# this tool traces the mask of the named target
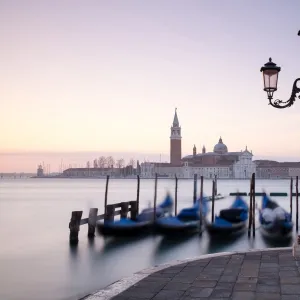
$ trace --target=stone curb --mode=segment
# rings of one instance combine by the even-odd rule
[[[154,273],[161,270],[181,264],[203,259],[221,256],[237,254],[241,254],[257,252],[265,252],[287,250],[292,250],[292,247],[279,247],[277,248],[255,249],[250,249],[246,251],[221,252],[219,253],[207,254],[191,258],[183,259],[185,260],[179,260],[173,261],[169,263],[158,265],[151,268],[148,268],[135,273],[131,276],[120,280],[93,294],[86,296],[80,300],[109,300],[114,297],[126,290],[141,280]]]

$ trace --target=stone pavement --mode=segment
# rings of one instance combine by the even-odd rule
[[[176,300],[204,299],[215,300],[221,299],[244,300],[256,299],[267,300],[293,300],[300,299],[300,264],[293,258],[291,249],[287,249],[289,250],[249,252],[206,258],[184,263],[161,270],[151,274],[111,299],[116,300],[161,300],[165,299]],[[100,295],[94,294],[93,299],[104,299]]]

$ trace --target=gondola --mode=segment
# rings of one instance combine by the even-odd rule
[[[248,216],[249,209],[247,203],[239,196],[237,196],[233,203],[229,208],[221,210],[219,216],[215,216],[214,222],[211,223],[207,221],[205,222],[207,231],[210,235],[225,235],[238,234],[243,232],[246,227]]]
[[[120,220],[110,221],[97,221],[97,229],[99,233],[104,236],[130,236],[145,233],[149,231],[153,228],[154,216],[154,208],[149,208],[145,209],[137,216],[136,220],[132,220],[128,218],[121,218]],[[156,209],[156,219],[159,219],[168,215],[172,212],[173,208],[174,202],[170,195],[168,193],[164,200]]]
[[[160,234],[167,235],[172,235],[193,233],[198,232],[203,229],[200,225],[200,214],[204,220],[204,217],[208,214],[207,198],[203,197],[203,201],[201,201],[202,205],[201,206],[201,214],[200,212],[200,200],[198,199],[192,207],[182,209],[177,216],[172,216],[161,218],[156,220],[155,227],[155,231]]]
[[[274,240],[280,240],[287,239],[291,238],[293,230],[293,223],[291,219],[291,214],[286,211],[274,201],[273,201],[266,195],[264,195],[262,201],[262,206],[260,212],[259,210],[259,215],[260,229],[262,236]]]

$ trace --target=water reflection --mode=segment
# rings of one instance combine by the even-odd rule
[[[211,236],[208,238],[207,247],[207,253],[211,253],[228,251],[229,246],[231,249],[236,244],[239,242],[243,241],[245,236],[245,231],[238,234],[226,236],[222,235],[215,236]]]
[[[71,245],[70,243],[69,250],[70,256],[69,256],[71,260],[76,260],[78,255],[78,245]]]
[[[112,253],[114,251],[118,251],[121,247],[123,251],[124,249],[124,248],[128,247],[145,239],[148,237],[149,239],[149,236],[145,235],[139,235],[141,236],[123,237],[113,237],[105,238],[104,241],[104,246],[102,249],[101,254],[103,255]]]
[[[262,238],[267,248],[285,247],[288,247],[292,246],[293,242],[293,238],[291,237],[285,239],[279,240],[274,239],[274,240],[269,238],[262,235]]]
[[[170,250],[174,251],[175,248],[181,246],[185,243],[186,243],[193,238],[194,240],[197,236],[198,238],[198,234],[192,234],[185,236],[186,235],[180,236],[163,236],[157,246],[155,250],[155,255],[160,255]]]

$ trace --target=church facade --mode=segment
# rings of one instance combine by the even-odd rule
[[[156,173],[161,177],[175,177],[175,175],[179,178],[193,178],[194,174],[196,174],[205,178],[214,178],[216,175],[218,178],[237,179],[243,179],[250,178],[252,173],[256,171],[256,164],[252,161],[253,153],[246,148],[244,150],[233,152],[229,152],[227,147],[223,142],[222,138],[220,137],[219,141],[214,147],[213,152],[207,152],[205,146],[203,146],[201,153],[197,153],[196,145],[194,145],[192,153],[193,154],[182,157],[182,141],[181,130],[176,108],[171,128],[170,143],[170,163],[145,162],[141,164],[141,177],[148,178],[154,177]]]

